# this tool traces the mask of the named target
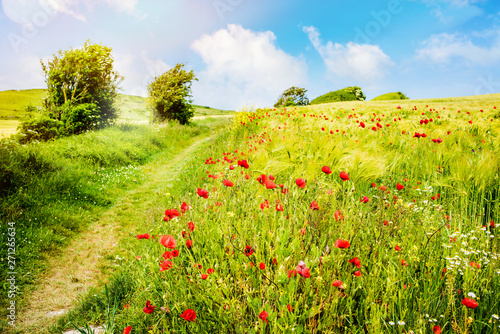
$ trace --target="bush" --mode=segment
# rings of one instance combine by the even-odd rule
[[[101,118],[100,113],[100,109],[96,104],[92,103],[87,103],[74,106],[68,105],[63,110],[61,119],[64,124],[65,134],[69,135],[74,134],[79,134],[86,131],[95,129],[94,128],[98,125]]]
[[[184,64],[177,64],[175,67],[155,78],[148,86],[148,96],[147,100],[151,113],[151,118],[152,122],[164,122],[170,120],[177,120],[182,124],[187,124],[194,114],[194,107],[189,103],[193,102],[189,98],[191,95],[191,85],[193,80],[197,80],[192,70],[188,72],[183,69]]]
[[[278,99],[274,106],[275,107],[299,106],[308,105],[309,101],[305,94],[306,94],[307,90],[303,88],[296,87],[294,86],[284,91]]]
[[[64,127],[64,122],[54,119],[43,113],[36,115],[29,113],[22,119],[18,127],[18,132],[17,136],[18,140],[21,144],[25,144],[29,142],[36,141],[46,141],[58,137]]]
[[[347,87],[336,91],[333,91],[318,97],[311,101],[310,104],[317,104],[334,102],[347,101],[364,101],[366,97],[361,88],[356,86],[351,87]]]
[[[409,99],[408,97],[401,92],[390,92],[392,93],[387,93],[379,96],[371,100],[373,100],[373,101],[392,100],[400,100]]]

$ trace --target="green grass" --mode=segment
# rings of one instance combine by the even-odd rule
[[[372,101],[394,100],[401,100],[408,99],[403,93],[399,92],[390,92],[392,93],[387,93],[379,96],[372,99]]]
[[[310,105],[330,103],[334,102],[351,101],[356,101],[359,99],[356,95],[353,87],[347,87],[342,89],[330,92],[322,95],[310,101]]]
[[[42,107],[42,100],[46,95],[46,89],[31,89],[29,90],[14,90],[0,91],[0,119],[20,119],[23,115],[25,107],[30,104],[36,107]]]
[[[151,208],[157,218],[154,223],[139,223],[129,231],[133,235],[120,246],[128,255],[110,280],[120,310],[114,320],[119,330],[131,325],[134,331],[145,333],[216,333],[365,333],[430,333],[437,324],[444,332],[499,333],[498,311],[500,307],[500,246],[497,233],[500,223],[500,141],[499,94],[473,97],[387,102],[350,102],[236,114],[233,125],[221,131],[216,145],[211,145],[195,154],[162,204]],[[89,321],[100,323],[105,321],[106,298],[101,288],[82,298],[71,318],[81,324]],[[160,273],[160,265],[171,250],[160,244],[158,238],[164,235],[174,236],[180,256],[169,259],[174,266]],[[179,209],[184,201],[192,207],[181,216],[169,221],[161,220],[166,209]],[[471,310],[461,303],[472,291],[479,306]],[[293,276],[300,260],[310,271],[310,277]],[[187,322],[180,315],[189,308],[196,312],[196,322]],[[256,180],[263,175],[271,175],[276,179],[265,187]],[[152,315],[142,312],[148,299],[156,307]],[[337,239],[348,240],[349,248],[335,247]],[[197,188],[208,190],[208,199],[197,196]],[[248,160],[249,170],[235,165],[243,159]],[[138,240],[135,235],[143,233],[157,237]],[[343,182],[338,175],[346,171],[351,179]],[[297,178],[306,179],[305,188],[298,188]],[[356,257],[360,260],[359,268],[349,262]],[[322,173],[323,165],[332,169],[332,174]],[[235,184],[231,187],[222,185],[225,178]],[[254,252],[247,257],[243,250],[248,246]],[[67,327],[66,318],[59,323],[59,329]],[[342,280],[342,287],[332,286],[335,280]],[[427,137],[415,138],[415,132],[425,133]],[[268,323],[258,317],[266,311]],[[206,275],[210,267],[215,273]],[[440,138],[441,143],[431,141]]]
[[[10,139],[0,140],[0,219],[1,233],[0,237],[2,244],[7,244],[9,223],[14,225],[16,233],[16,262],[18,297],[39,278],[46,268],[46,260],[62,249],[68,242],[95,220],[125,193],[139,186],[145,179],[142,168],[158,154],[171,154],[210,133],[214,127],[220,126],[224,119],[208,120],[197,121],[189,126],[181,126],[174,123],[158,126],[130,124],[121,124],[102,130],[43,143],[21,145]],[[0,252],[0,277],[4,280],[8,273],[7,247],[1,247]],[[1,304],[7,300],[7,285],[2,285]]]

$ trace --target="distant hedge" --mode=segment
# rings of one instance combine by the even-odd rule
[[[347,87],[336,91],[332,91],[316,98],[311,101],[310,104],[317,104],[334,102],[347,101],[364,101],[366,97],[362,91],[360,87],[355,86],[353,87]]]
[[[387,93],[374,98],[372,101],[391,100],[400,100],[409,99],[408,97],[401,92],[390,92],[392,93]]]

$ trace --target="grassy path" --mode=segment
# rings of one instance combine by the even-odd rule
[[[157,208],[162,207],[166,193],[170,184],[175,181],[183,165],[189,162],[189,158],[200,146],[214,138],[214,135],[197,140],[191,145],[177,152],[159,153],[152,162],[144,166],[143,172],[147,175],[146,181],[137,188],[127,193],[121,198],[93,224],[88,229],[73,240],[66,250],[49,261],[50,271],[41,279],[41,283],[31,292],[26,293],[26,303],[20,310],[16,324],[17,330],[11,333],[42,333],[43,329],[55,323],[58,317],[66,312],[74,306],[78,295],[83,294],[92,287],[106,282],[106,278],[113,266],[113,262],[119,254],[115,248],[125,236],[129,238],[131,231],[135,231],[134,225],[145,225],[149,222],[158,219]]]

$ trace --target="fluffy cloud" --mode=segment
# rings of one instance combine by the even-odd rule
[[[475,37],[483,38],[489,42],[488,45],[481,46],[473,42],[469,36],[461,34],[449,34],[445,33],[433,35],[422,43],[422,47],[417,51],[416,55],[417,59],[429,62],[444,64],[448,63],[453,59],[459,59],[465,61],[469,64],[474,65],[490,66],[500,62],[500,30],[495,31],[487,31],[480,33],[474,33]]]
[[[222,29],[210,35],[203,36],[191,44],[191,49],[198,53],[206,65],[206,69],[198,74],[199,81],[193,85],[193,93],[197,103],[224,108],[236,108],[248,104],[260,106],[271,106],[282,92],[287,88],[304,84],[306,80],[306,66],[303,60],[293,57],[277,47],[275,43],[276,37],[271,31],[257,32],[246,29],[239,25],[230,24],[226,29]]]
[[[319,32],[316,28],[312,27],[304,27],[303,31],[308,34],[309,40],[320,55],[325,63],[329,72],[334,75],[335,78],[355,80],[360,83],[371,83],[379,80],[387,74],[388,70],[394,63],[380,48],[378,45],[363,44],[357,44],[353,42],[349,42],[345,45],[329,41],[325,44],[321,41]]]

